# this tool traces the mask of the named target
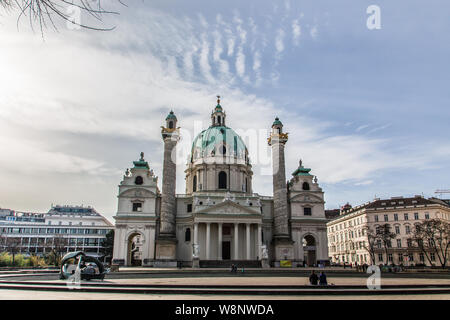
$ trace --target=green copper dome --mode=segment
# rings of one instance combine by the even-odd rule
[[[273,121],[273,125],[271,126],[278,125],[282,125],[282,124],[278,117],[276,117],[274,123]]]
[[[193,142],[191,152],[191,162],[199,158],[215,156],[221,156],[225,150],[225,155],[243,159],[247,159],[248,151],[242,139],[235,131],[228,127],[224,126],[212,126],[197,135]],[[226,146],[224,150],[222,146]]]

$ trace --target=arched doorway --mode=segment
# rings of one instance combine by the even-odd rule
[[[303,239],[302,244],[303,242],[304,262],[307,266],[314,266],[316,263],[316,242],[315,238],[311,235],[306,235]]]
[[[142,256],[143,240],[143,236],[139,233],[133,233],[129,235],[127,242],[127,265],[130,266],[142,266]]]

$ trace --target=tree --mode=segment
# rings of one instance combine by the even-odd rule
[[[376,236],[378,240],[381,240],[385,253],[386,257],[385,263],[387,266],[388,262],[388,249],[392,247],[391,243],[393,239],[397,238],[396,237],[396,234],[391,232],[391,225],[389,224],[384,224],[382,225],[377,227],[376,230]]]
[[[366,227],[363,229],[363,233],[366,234],[368,240],[366,245],[365,241],[364,244],[364,248],[369,254],[373,265],[374,263],[375,265],[375,257],[376,243],[378,239],[376,234],[375,234],[373,230],[368,227]]]
[[[15,261],[15,256],[19,251],[21,244],[21,238],[17,237],[7,237],[6,239],[5,246],[6,244],[6,249],[12,256],[12,264],[14,267]]]
[[[105,262],[108,258],[112,259],[114,243],[114,230],[110,230],[106,235],[104,240],[102,242],[102,247],[103,247],[102,251],[105,257]]]
[[[81,23],[79,16],[81,13],[85,13],[99,21],[102,21],[102,17],[106,14],[118,14],[114,12],[103,9],[101,0],[22,0],[0,0],[0,7],[2,7],[8,12],[19,12],[18,19],[19,20],[23,17],[28,17],[31,26],[33,27],[33,23],[38,23],[42,34],[48,23],[56,29],[57,29],[53,18],[57,18],[83,28],[104,31],[115,29],[113,28],[98,28]],[[123,5],[124,5],[121,0],[116,0]]]
[[[6,248],[6,235],[4,233],[3,228],[0,228],[0,252],[3,252]]]
[[[432,265],[431,254],[432,252],[438,259],[442,267],[445,268],[448,261],[450,245],[449,243],[450,237],[450,223],[438,219],[432,219],[430,220],[426,220],[416,225],[411,239],[415,242],[420,250]]]
[[[61,235],[56,235],[52,238],[51,247],[51,252],[53,256],[54,260],[54,266],[58,266],[64,253],[66,253],[68,244],[68,239],[64,237]]]

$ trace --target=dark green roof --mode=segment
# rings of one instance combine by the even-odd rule
[[[166,120],[173,119],[177,120],[175,119],[177,119],[173,111],[170,111],[170,112],[166,118]]]
[[[301,166],[295,170],[292,174],[294,176],[310,176],[312,175],[308,173],[312,170],[309,168],[305,168],[302,166]]]
[[[278,119],[280,118],[276,117],[274,123],[273,121],[273,126],[276,125],[282,125],[282,122]]]
[[[149,166],[147,161],[141,160],[137,160],[139,161],[133,161],[134,167],[134,168],[143,169],[145,169],[143,168],[149,169]]]

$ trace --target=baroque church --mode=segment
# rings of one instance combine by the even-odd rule
[[[328,262],[326,223],[324,208],[324,194],[315,176],[310,174],[311,169],[303,167],[301,160],[289,181],[286,180],[284,151],[289,135],[284,132],[282,123],[277,117],[272,125],[268,141],[272,154],[273,182],[273,196],[261,196],[253,191],[252,178],[253,174],[247,148],[240,136],[226,124],[226,116],[218,96],[217,104],[211,114],[211,125],[194,139],[189,159],[185,171],[185,194],[176,194],[176,162],[174,149],[180,137],[177,117],[172,110],[166,118],[166,124],[161,131],[164,147],[162,185],[162,193],[157,186],[158,179],[141,152],[141,158],[133,163],[133,168],[127,169],[119,186],[118,209],[115,219],[115,232],[113,264],[121,266],[136,265],[154,267],[228,267],[232,264],[249,267],[311,266]]]

